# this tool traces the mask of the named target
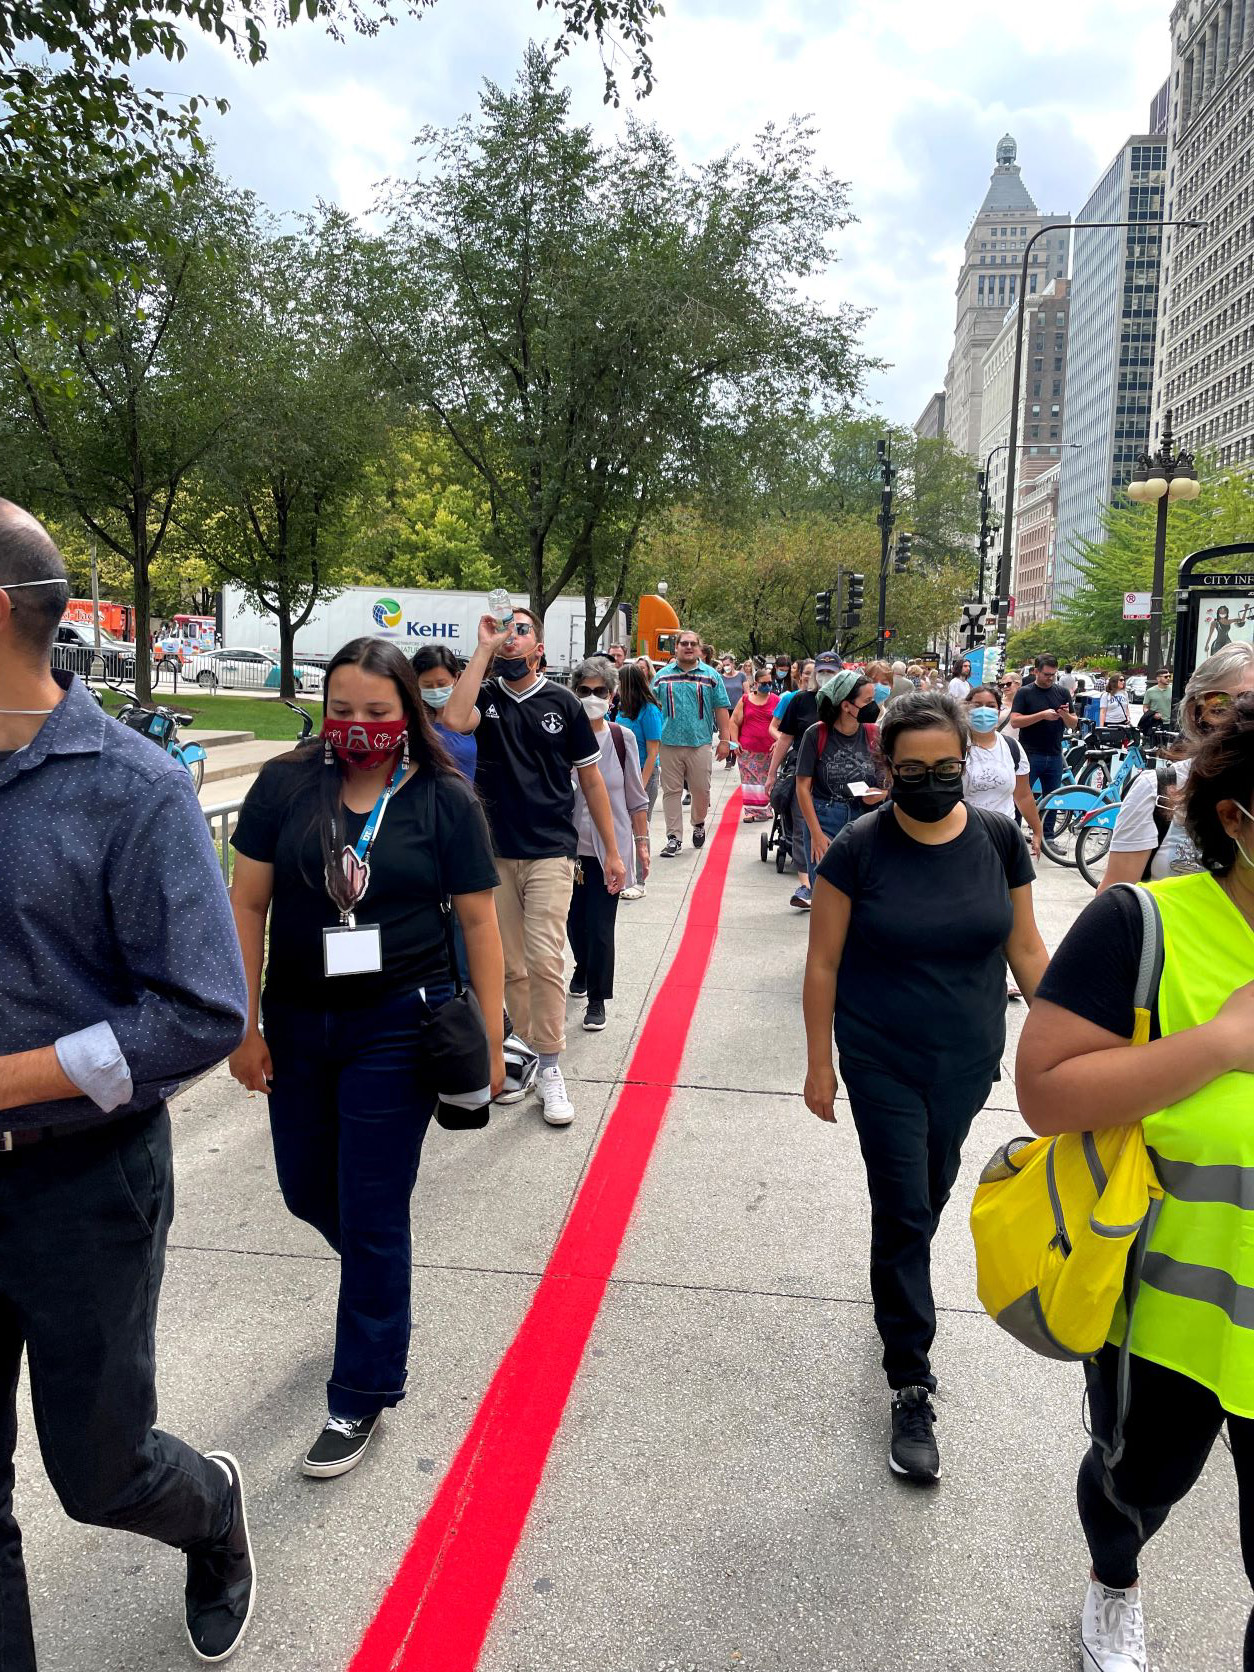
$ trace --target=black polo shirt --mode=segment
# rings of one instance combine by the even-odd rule
[[[519,695],[497,678],[484,680],[477,703],[479,714],[476,785],[482,795],[497,857],[512,859],[575,858],[577,850],[572,769],[601,764],[601,749],[579,699],[568,689],[542,678]]]

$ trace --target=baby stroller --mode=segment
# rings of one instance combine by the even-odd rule
[[[777,873],[783,874],[792,856],[792,821],[795,816],[795,771],[789,770],[792,760],[791,752],[783,763],[771,793],[773,818],[769,832],[762,832],[760,839],[760,856],[763,863],[768,863],[773,852]]]

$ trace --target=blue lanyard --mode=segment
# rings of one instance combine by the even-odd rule
[[[368,818],[354,849],[359,862],[365,862],[381,825],[387,805],[393,793],[399,764],[394,769]]]

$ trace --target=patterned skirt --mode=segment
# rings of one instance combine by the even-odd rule
[[[746,814],[757,817],[769,815],[769,801],[765,787],[772,752],[757,752],[740,749],[737,756],[742,789],[743,802]]]

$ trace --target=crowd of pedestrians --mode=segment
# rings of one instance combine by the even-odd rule
[[[1016,1077],[1024,1116],[1042,1134],[1141,1122],[1163,1185],[1122,1356],[1118,1330],[1086,1369],[1095,1441],[1079,1466],[1078,1505],[1093,1564],[1080,1633],[1095,1672],[1147,1672],[1138,1556],[1192,1484],[1225,1424],[1238,1476],[1243,1557],[1254,1583],[1254,1378],[1250,1096],[1254,1031],[1254,648],[1229,642],[1198,666],[1174,711],[1167,677],[1150,712],[1181,727],[1173,760],[1140,779],[1119,813],[1106,883],[1051,961],[1033,915],[1033,862],[1047,836],[1029,786],[1056,783],[1079,682],[1043,655],[1028,683],[980,683],[962,658],[943,676],[916,663],[721,656],[687,627],[661,667],[617,644],[577,665],[568,686],[546,676],[542,620],[525,608],[483,619],[468,663],[436,644],[407,657],[393,642],[363,637],[344,646],[326,668],[321,735],[262,768],[238,815],[230,902],[188,775],[143,738],[108,720],[80,682],[47,666],[68,588],[57,548],[32,518],[0,501],[0,841],[14,881],[0,932],[0,1106],[14,1126],[0,1136],[0,1338],[7,1388],[0,1473],[0,1672],[34,1672],[35,1655],[12,1491],[18,1361],[27,1347],[44,1465],[69,1514],[173,1544],[186,1558],[185,1628],[201,1660],[225,1661],[244,1638],[257,1586],[240,1463],[226,1451],[198,1452],[155,1426],[154,1324],[173,1198],[168,1097],[218,1061],[265,1103],[282,1201],[339,1255],[324,1419],[299,1461],[307,1476],[330,1480],[359,1465],[385,1413],[405,1399],[411,1316],[411,1203],[428,1125],[482,1126],[490,1107],[536,1095],[544,1123],[565,1128],[577,1115],[561,1066],[571,995],[590,1034],[608,1027],[622,901],[640,901],[651,874],[651,817],[661,791],[667,859],[705,843],[714,764],[738,767],[744,818],[795,862],[793,906],[810,914],[802,999],[807,1107],[828,1123],[847,1098],[871,1201],[870,1286],[887,1391],[887,1457],[893,1473],[920,1484],[939,1479],[931,1249],[974,1123],[1002,1069],[1008,996],[1029,1003]],[[1129,1052],[1147,953],[1133,883],[1147,880],[1162,925],[1163,953],[1147,1043]],[[1102,697],[1107,724],[1128,724],[1127,689],[1111,678]],[[62,911],[75,937],[47,932]],[[1254,1670],[1254,1614],[1244,1655]]]

